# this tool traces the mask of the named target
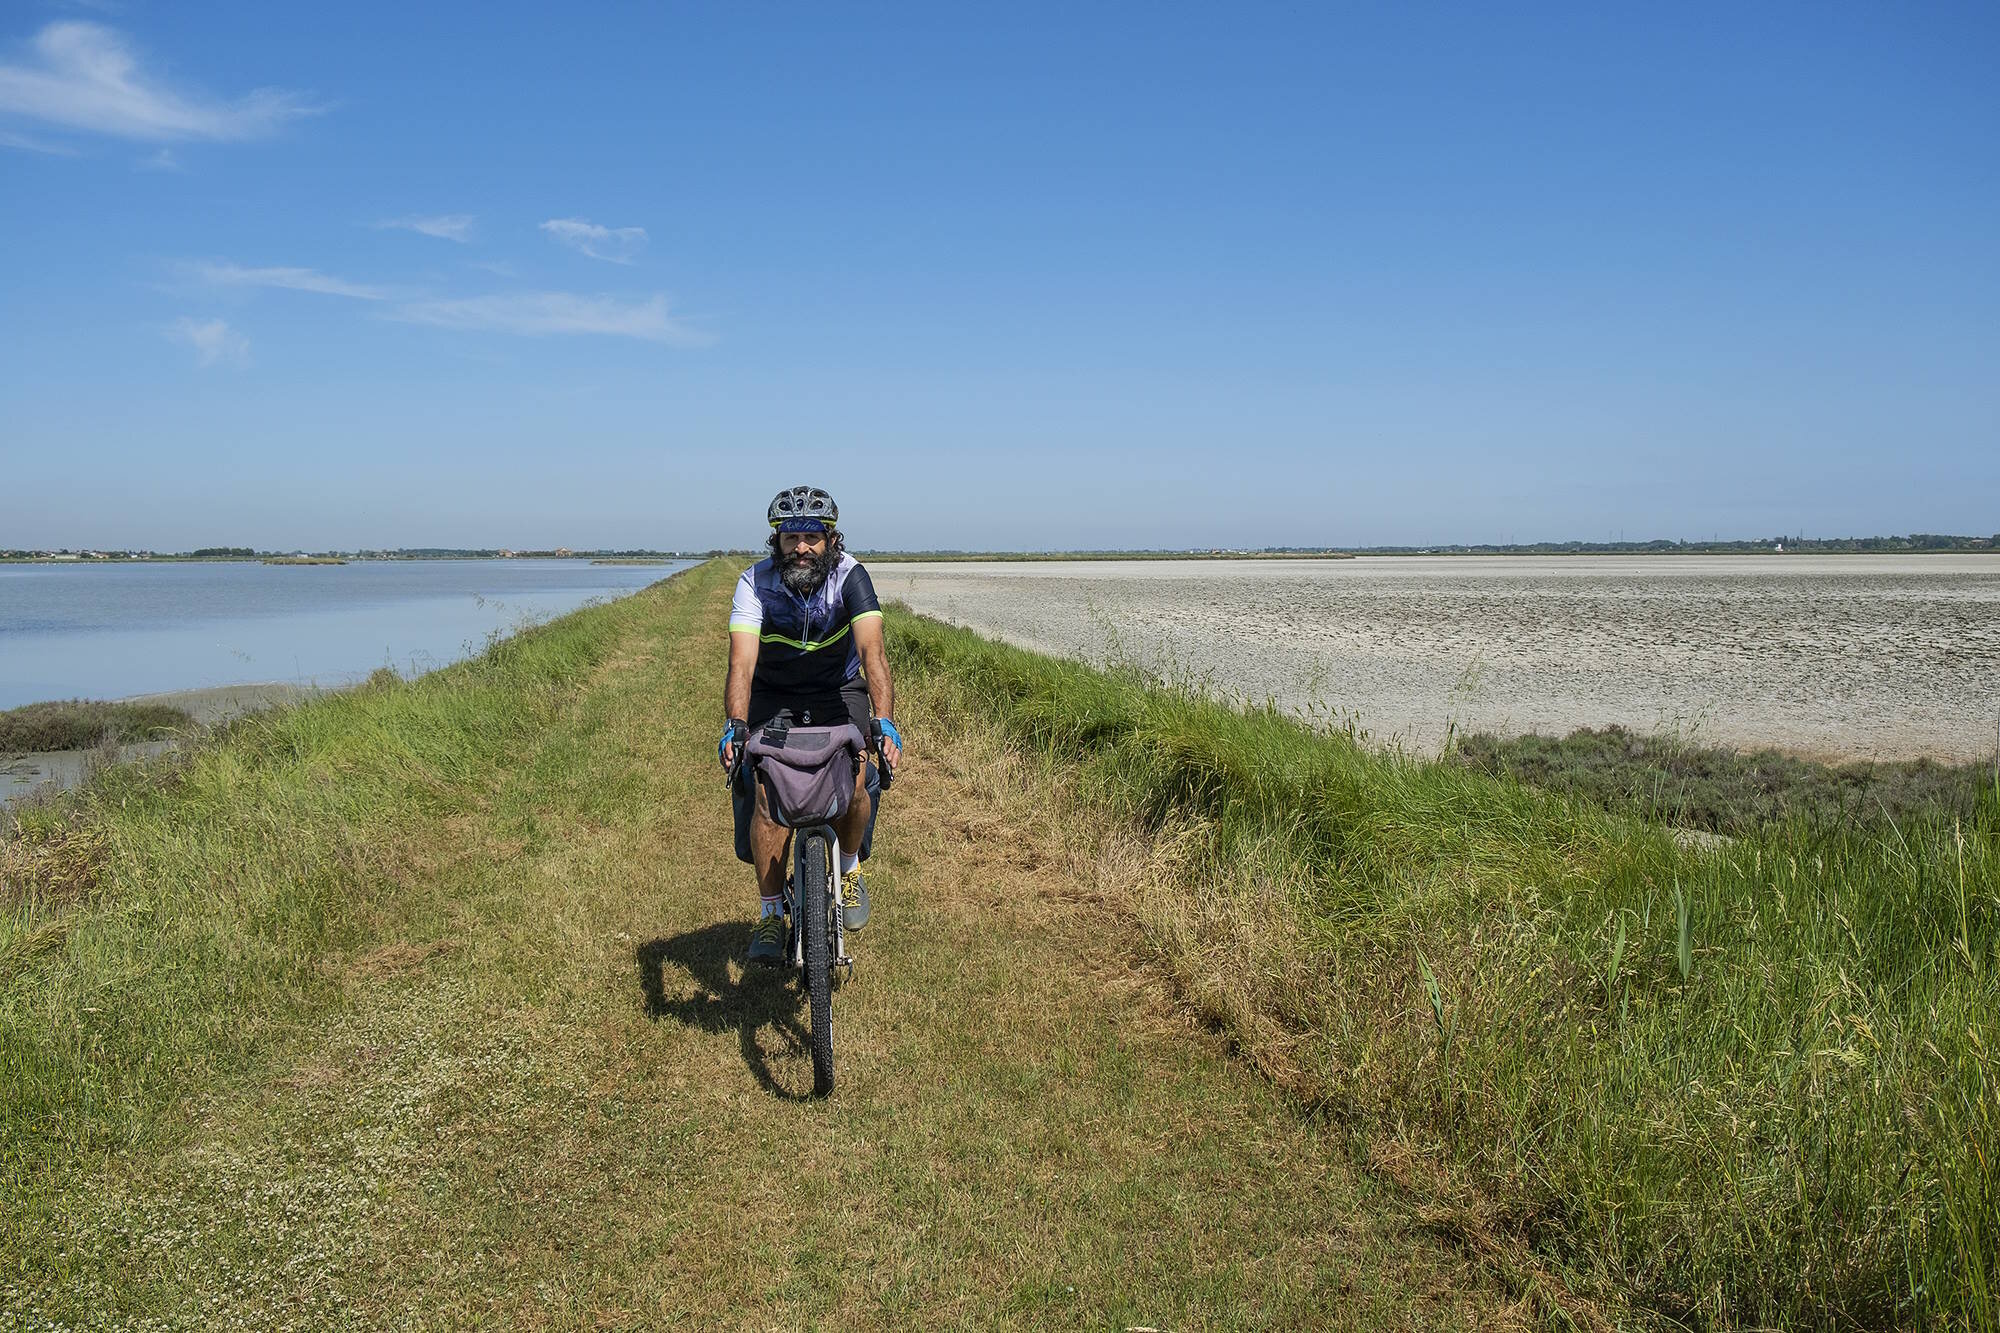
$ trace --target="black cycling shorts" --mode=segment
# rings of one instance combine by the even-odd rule
[[[868,738],[872,716],[871,702],[864,678],[857,675],[832,694],[813,696],[772,694],[760,692],[753,686],[747,721],[753,732],[782,710],[791,710],[794,726],[833,726],[850,721],[862,732],[864,739]]]

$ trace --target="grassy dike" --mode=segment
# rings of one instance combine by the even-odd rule
[[[1777,828],[1713,854],[1679,850],[1662,830],[1462,769],[1389,760],[1295,726],[1006,647],[900,612],[889,623],[913,762],[891,797],[859,976],[838,998],[841,1088],[813,1103],[796,988],[741,969],[750,897],[711,764],[731,565],[714,562],[616,603],[577,613],[454,667],[249,719],[163,766],[111,770],[0,842],[0,1327],[383,1326],[1597,1327],[1630,1322],[1722,1327],[1994,1324],[1998,820],[1841,833]]]
[[[0,1328],[473,1328],[838,1327],[1505,1328],[1603,1322],[1527,1257],[1485,1255],[1438,1228],[1433,1210],[1354,1166],[1346,1145],[1238,1060],[1169,995],[1123,895],[1153,864],[1144,846],[1053,800],[1047,771],[956,710],[926,626],[898,616],[894,652],[912,654],[904,721],[914,746],[870,870],[876,912],[837,1004],[841,1085],[831,1101],[812,1101],[797,987],[741,965],[752,902],[712,760],[731,566],[713,562],[610,605],[581,611],[416,682],[388,681],[244,720],[162,764],[110,770],[0,839]]]
[[[1439,1200],[1438,1222],[1483,1252],[1513,1237],[1560,1266],[1584,1289],[1630,1292],[1656,1314],[1694,1326],[1991,1327],[2000,1322],[2000,1086],[1992,1045],[2000,1035],[2000,812],[1990,791],[1971,822],[1914,819],[1875,828],[1780,825],[1714,853],[1679,848],[1662,829],[1458,767],[1385,758],[1267,713],[1239,712],[1138,680],[1026,653],[905,615],[892,622],[901,679],[967,726],[988,715],[1059,784],[1065,802],[1146,851],[1148,866],[1122,885],[1188,1000],[1280,1085],[1346,1127],[1375,1166]]]

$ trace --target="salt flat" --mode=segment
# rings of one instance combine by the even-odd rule
[[[1337,723],[1353,717],[1375,742],[1434,752],[1449,730],[1554,733],[1607,724],[1684,733],[1699,742],[1745,748],[1771,746],[1823,758],[1974,760],[1993,756],[2000,705],[2000,554],[1932,556],[1381,557],[1339,561],[1152,561],[876,564],[872,569],[879,592],[914,609],[1034,648],[1102,661],[1121,659]]]

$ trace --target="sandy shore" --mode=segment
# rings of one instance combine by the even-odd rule
[[[206,726],[276,705],[295,703],[323,692],[322,688],[285,682],[267,682],[221,686],[127,697],[116,702],[158,704],[180,708],[190,713],[198,724]]]
[[[200,726],[207,727],[265,708],[294,703],[322,691],[284,681],[223,686],[134,696],[116,702],[160,704],[180,708],[189,713]],[[94,752],[72,750],[21,754],[0,754],[0,805],[17,800],[48,784],[61,791],[76,786],[86,774]],[[152,756],[172,748],[173,741],[158,741],[119,746],[120,761]]]
[[[1816,760],[1991,760],[2000,710],[2000,555],[1809,557],[1418,557],[1322,562],[888,564],[875,575],[877,592],[928,613],[1039,651],[1139,665],[1228,696],[1268,701],[1329,726],[1353,722],[1375,742],[1434,754],[1453,730],[1555,734],[1612,724],[1738,749],[1775,748]]]

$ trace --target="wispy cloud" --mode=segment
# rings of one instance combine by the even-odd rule
[[[199,365],[205,368],[220,365],[239,367],[248,365],[249,343],[246,337],[232,329],[226,321],[221,319],[199,320],[185,316],[167,329],[167,337],[195,349]]]
[[[154,152],[140,159],[134,164],[137,169],[157,172],[178,173],[186,170],[173,150],[168,148],[161,148]]]
[[[593,258],[615,263],[629,264],[648,241],[647,232],[641,227],[608,228],[580,219],[551,219],[540,224],[540,228],[558,242]]]
[[[570,335],[597,335],[623,337],[687,346],[702,345],[710,339],[671,318],[664,295],[633,301],[605,295],[589,296],[557,292],[523,292],[462,299],[436,299],[404,303],[393,312],[394,319],[456,330],[499,332],[525,336]]]
[[[67,145],[39,139],[29,135],[4,130],[0,130],[0,147],[58,156],[77,156],[76,149]]]
[[[308,268],[283,266],[265,267],[246,267],[230,263],[200,263],[192,266],[194,274],[205,282],[220,286],[280,288],[371,301],[390,300],[395,294],[391,289],[352,282]]]
[[[197,92],[176,90],[144,71],[121,33],[93,22],[69,21],[46,25],[31,42],[32,62],[0,64],[0,113],[12,113],[68,128],[145,141],[213,140],[236,141],[268,136],[295,119],[324,111],[295,92],[260,88],[234,100],[219,100]]]
[[[468,213],[430,216],[410,216],[382,221],[375,224],[376,229],[396,229],[407,230],[431,237],[461,243],[469,242],[475,218]]]

